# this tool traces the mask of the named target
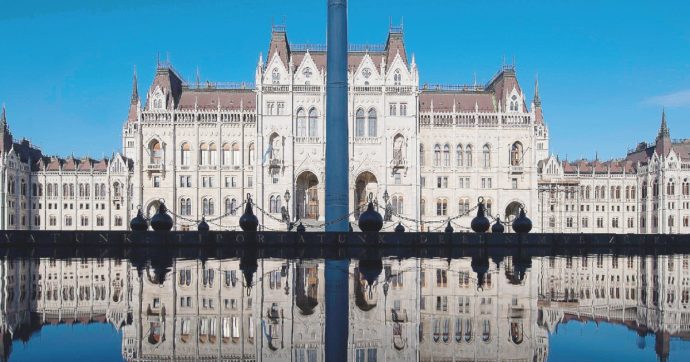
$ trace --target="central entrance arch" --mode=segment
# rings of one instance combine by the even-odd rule
[[[297,217],[301,219],[308,219],[317,220],[319,217],[319,210],[318,187],[319,181],[314,173],[307,171],[298,176],[296,184],[296,205]]]
[[[378,185],[377,178],[371,172],[365,171],[358,176],[355,182],[354,204],[355,208],[355,216],[358,220],[360,214],[366,211],[369,193],[372,195],[374,200],[376,200],[378,192]]]

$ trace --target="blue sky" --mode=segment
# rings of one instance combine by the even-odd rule
[[[688,22],[690,4],[683,1],[575,1],[351,0],[349,6],[349,38],[351,43],[384,43],[390,19],[403,19],[408,52],[416,54],[422,83],[472,83],[475,74],[480,83],[489,80],[505,59],[515,59],[520,83],[531,99],[535,77],[538,73],[544,112],[551,131],[551,150],[563,158],[593,157],[597,150],[600,158],[621,157],[640,140],[653,141],[659,125],[661,109],[665,105],[672,138],[690,137],[690,29]],[[157,54],[168,55],[177,70],[191,80],[198,66],[202,79],[218,81],[252,81],[259,53],[267,50],[272,22],[286,22],[291,42],[325,43],[326,0],[230,0],[222,1],[122,0],[78,1],[1,0],[0,11],[0,102],[6,102],[11,129],[16,138],[28,137],[48,154],[101,156],[120,149],[120,129],[127,112],[133,67],[137,65],[142,95],[152,78]]]

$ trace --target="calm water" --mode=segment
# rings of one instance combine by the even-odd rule
[[[493,260],[480,258],[442,259],[391,259],[343,262],[335,272],[348,284],[347,303],[340,303],[349,320],[344,319],[347,361],[612,361],[690,361],[690,277],[688,255],[630,257],[588,256]],[[133,361],[214,359],[258,361],[323,361],[326,355],[326,285],[325,260],[292,260],[278,259],[174,260],[136,264],[125,260],[103,259],[0,259],[0,324],[3,340],[0,358],[11,361],[65,360]]]

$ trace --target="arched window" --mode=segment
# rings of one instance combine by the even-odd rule
[[[648,194],[648,186],[647,181],[644,181],[642,185],[641,197],[644,199],[646,199]]]
[[[213,215],[215,210],[214,209],[214,200],[211,198],[204,198],[202,201],[203,215],[207,216],[208,215]]]
[[[397,134],[394,138],[393,143],[393,159],[397,165],[401,165],[405,159],[405,151],[404,146],[405,142],[404,138],[401,134]]]
[[[274,195],[270,197],[269,204],[269,212],[272,213],[280,213],[281,211],[281,196],[279,195]]]
[[[317,112],[315,108],[312,108],[309,112],[308,126],[309,128],[309,137],[317,137],[318,133]]]
[[[682,193],[685,197],[686,196],[690,195],[690,184],[688,181],[688,179],[684,179],[682,186]]]
[[[52,185],[53,184],[49,183],[47,185],[47,197],[50,198],[53,196],[53,190]],[[96,187],[98,187],[98,184],[96,184]],[[98,190],[97,188],[96,190]]]
[[[658,196],[659,192],[659,189],[658,180],[655,179],[653,183],[652,192],[653,190],[653,195],[654,197]]]
[[[458,144],[456,148],[456,166],[458,167],[462,167],[464,163],[463,160],[464,159],[463,154],[463,148],[462,144]]]
[[[447,199],[445,198],[441,198],[437,199],[437,210],[436,215],[439,216],[447,216]]]
[[[180,161],[181,165],[185,166],[190,164],[191,150],[190,144],[186,142],[180,146]]]
[[[235,166],[241,166],[242,162],[241,160],[241,156],[240,147],[238,143],[233,143],[231,147],[232,159],[232,165]]]
[[[425,199],[422,198],[420,201],[420,215],[423,216],[425,215],[425,203],[426,205]]]
[[[399,86],[397,85],[401,85],[401,74],[399,69],[396,69],[394,73],[394,85]]]
[[[191,199],[189,198],[182,198],[180,201],[180,214],[184,216],[191,216]]]
[[[473,155],[472,157],[473,152],[472,145],[467,145],[466,148],[465,155],[466,157],[465,158],[466,166],[468,167],[472,167],[473,161]]]
[[[616,199],[620,200],[621,198],[621,186],[617,186],[616,189]]]
[[[520,142],[516,142],[511,146],[510,159],[510,164],[513,166],[518,166],[522,164],[523,156],[522,158],[523,149],[522,145]]]
[[[425,151],[424,146],[425,145],[421,144],[419,146],[419,160],[420,166],[425,166]]]
[[[635,200],[636,198],[636,188],[637,187],[633,186],[631,188],[631,199]]]
[[[272,72],[272,84],[279,84],[280,82],[280,73],[278,69],[276,68],[274,68]]]
[[[149,148],[151,157],[150,162],[153,164],[162,164],[163,160],[163,156],[161,143],[156,140],[153,140],[150,144]]]
[[[202,165],[207,165],[209,161],[209,148],[207,144],[203,142],[200,146],[200,153],[199,164]]]
[[[458,210],[459,215],[464,215],[468,213],[469,213],[470,207],[469,198],[464,197],[459,199]]]
[[[441,165],[441,146],[438,144],[437,143],[434,147],[434,166],[438,166],[437,167]]]
[[[101,183],[101,197],[103,200],[106,196],[107,190],[104,183]]]
[[[392,198],[392,204],[393,212],[397,214],[402,214],[403,212],[403,196],[401,195],[394,195]]]
[[[630,186],[626,186],[625,189],[625,199],[628,200],[630,199]]]
[[[249,165],[253,165],[254,164],[255,150],[255,146],[253,143],[249,145],[248,152],[248,163]]]
[[[231,165],[232,161],[231,148],[231,146],[227,143],[222,146],[222,164],[223,166],[227,166]]]
[[[372,108],[372,109],[369,110],[368,115],[368,137],[377,137],[377,115],[376,110]]]
[[[667,195],[672,196],[675,194],[675,184],[673,179],[670,179],[668,183],[667,184]]]
[[[297,112],[297,137],[306,137],[307,135],[307,122],[304,109],[300,108]]]
[[[232,198],[230,204],[231,209],[230,210],[230,214],[232,215],[236,215],[237,213],[237,207],[238,209],[237,200],[234,198]]]
[[[586,186],[585,197],[585,199],[590,199],[591,195],[591,186]]]
[[[443,148],[443,163],[444,167],[450,167],[450,146],[447,144],[445,144]]]
[[[209,154],[210,152],[209,159],[209,164],[212,165],[217,165],[217,156],[218,152],[217,151],[217,147],[215,143],[211,143],[209,147]]]
[[[491,166],[491,155],[490,146],[486,143],[483,147],[483,153],[482,164],[483,168],[490,168]]]
[[[492,210],[492,200],[490,199],[485,200],[486,208],[487,215],[493,215]]]
[[[364,112],[361,108],[356,111],[355,132],[355,136],[358,137],[365,137],[365,117]]]

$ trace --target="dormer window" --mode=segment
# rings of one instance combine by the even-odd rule
[[[280,82],[280,73],[278,69],[276,68],[274,68],[272,72],[272,84],[279,84]]]
[[[307,79],[311,77],[313,73],[310,67],[305,67],[307,68],[304,68],[303,72],[302,72],[305,78],[307,78]]]
[[[153,109],[156,110],[164,109],[164,96],[160,89],[158,88],[157,88],[153,96]]]
[[[394,74],[393,81],[394,79],[394,85],[398,86],[401,85],[401,74],[399,69],[396,69],[395,73]]]
[[[513,94],[511,97],[510,104],[510,111],[517,111],[519,110],[518,103],[518,99],[517,95]]]

